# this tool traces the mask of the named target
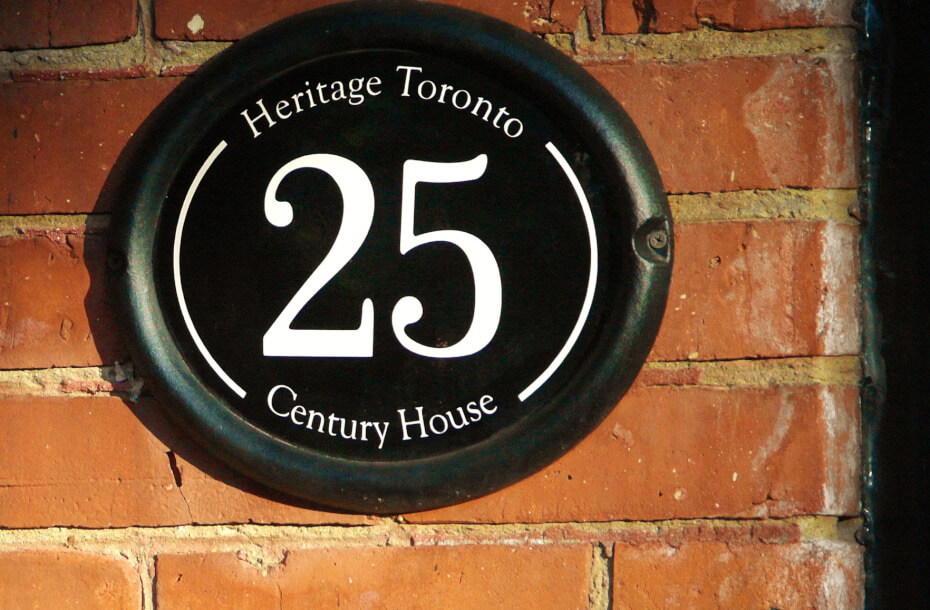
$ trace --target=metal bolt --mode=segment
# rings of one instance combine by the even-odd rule
[[[868,536],[866,531],[864,527],[857,529],[854,536],[857,543],[861,545],[867,545]]]
[[[666,247],[668,243],[668,234],[663,230],[657,230],[650,233],[647,238],[649,246],[655,250],[660,250]]]

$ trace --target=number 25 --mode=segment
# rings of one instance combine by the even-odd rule
[[[270,326],[263,339],[264,356],[291,357],[372,357],[374,338],[374,303],[367,297],[362,304],[361,322],[356,329],[292,329],[291,324],[302,309],[351,259],[361,247],[371,227],[375,205],[374,192],[369,178],[357,164],[343,157],[329,154],[311,154],[294,159],[283,166],[273,175],[264,194],[264,212],[269,222],[278,227],[287,227],[293,221],[293,209],[290,203],[276,199],[277,190],[285,177],[299,169],[316,169],[324,171],[334,180],[340,191],[344,207],[341,225],[331,249]],[[417,297],[404,296],[395,305],[391,317],[393,330],[401,345],[416,354],[437,359],[468,356],[481,350],[491,341],[499,325],[502,303],[500,271],[492,252],[478,237],[462,231],[441,230],[414,234],[415,190],[418,183],[455,183],[476,180],[483,175],[487,165],[487,156],[483,154],[467,161],[448,163],[406,160],[403,170],[400,234],[400,253],[404,255],[422,245],[433,243],[450,243],[461,249],[468,259],[474,279],[474,309],[471,326],[458,343],[444,347],[432,347],[416,342],[408,336],[405,329],[422,318],[423,306]]]

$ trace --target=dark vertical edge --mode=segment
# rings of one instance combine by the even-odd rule
[[[861,541],[866,544],[866,608],[930,608],[930,532],[925,519],[930,510],[930,290],[930,204],[930,36],[930,5],[923,0],[860,0],[862,182],[861,278],[863,291],[863,354],[864,376],[861,395],[863,420],[863,505],[865,520]]]
[[[861,179],[859,201],[861,214],[860,251],[860,277],[862,300],[862,353],[863,375],[860,390],[860,402],[862,414],[862,498],[864,523],[859,542],[865,545],[865,608],[878,608],[877,586],[880,580],[876,567],[875,504],[875,477],[874,458],[876,441],[884,398],[886,378],[880,349],[881,335],[881,317],[877,307],[874,246],[875,234],[875,187],[880,159],[879,141],[881,134],[883,105],[880,100],[885,89],[883,79],[888,62],[881,22],[874,0],[861,0],[858,19],[862,26],[859,31],[860,69],[860,97]]]

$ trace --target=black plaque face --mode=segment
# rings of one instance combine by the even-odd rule
[[[329,505],[373,512],[412,510],[468,499],[521,478],[566,451],[609,412],[640,367],[654,337],[666,295],[671,254],[669,216],[654,168],[635,130],[613,101],[575,65],[542,43],[499,22],[446,7],[390,3],[319,10],[286,20],[245,40],[203,67],[152,116],[139,136],[120,191],[129,202],[111,257],[128,263],[115,273],[140,361],[153,374],[181,424],[232,465],[279,489]]]

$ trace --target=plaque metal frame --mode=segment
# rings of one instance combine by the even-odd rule
[[[441,5],[389,1],[334,5],[284,19],[246,38],[211,59],[184,82],[153,112],[125,149],[112,193],[116,206],[108,255],[109,276],[134,361],[165,403],[174,421],[218,458],[269,487],[328,507],[380,514],[422,510],[457,503],[495,491],[541,469],[573,447],[606,417],[632,383],[655,339],[667,299],[672,263],[671,215],[657,169],[637,129],[615,100],[575,62],[539,39],[508,24],[472,12]],[[546,405],[480,443],[431,458],[392,462],[342,459],[299,447],[265,432],[242,418],[195,373],[173,340],[158,302],[152,257],[160,213],[176,173],[208,125],[242,99],[243,84],[263,82],[305,60],[359,49],[402,49],[441,55],[509,82],[564,119],[608,171],[601,183],[626,191],[626,234],[612,236],[629,246],[630,285],[621,302],[609,304],[611,324],[562,389]]]

